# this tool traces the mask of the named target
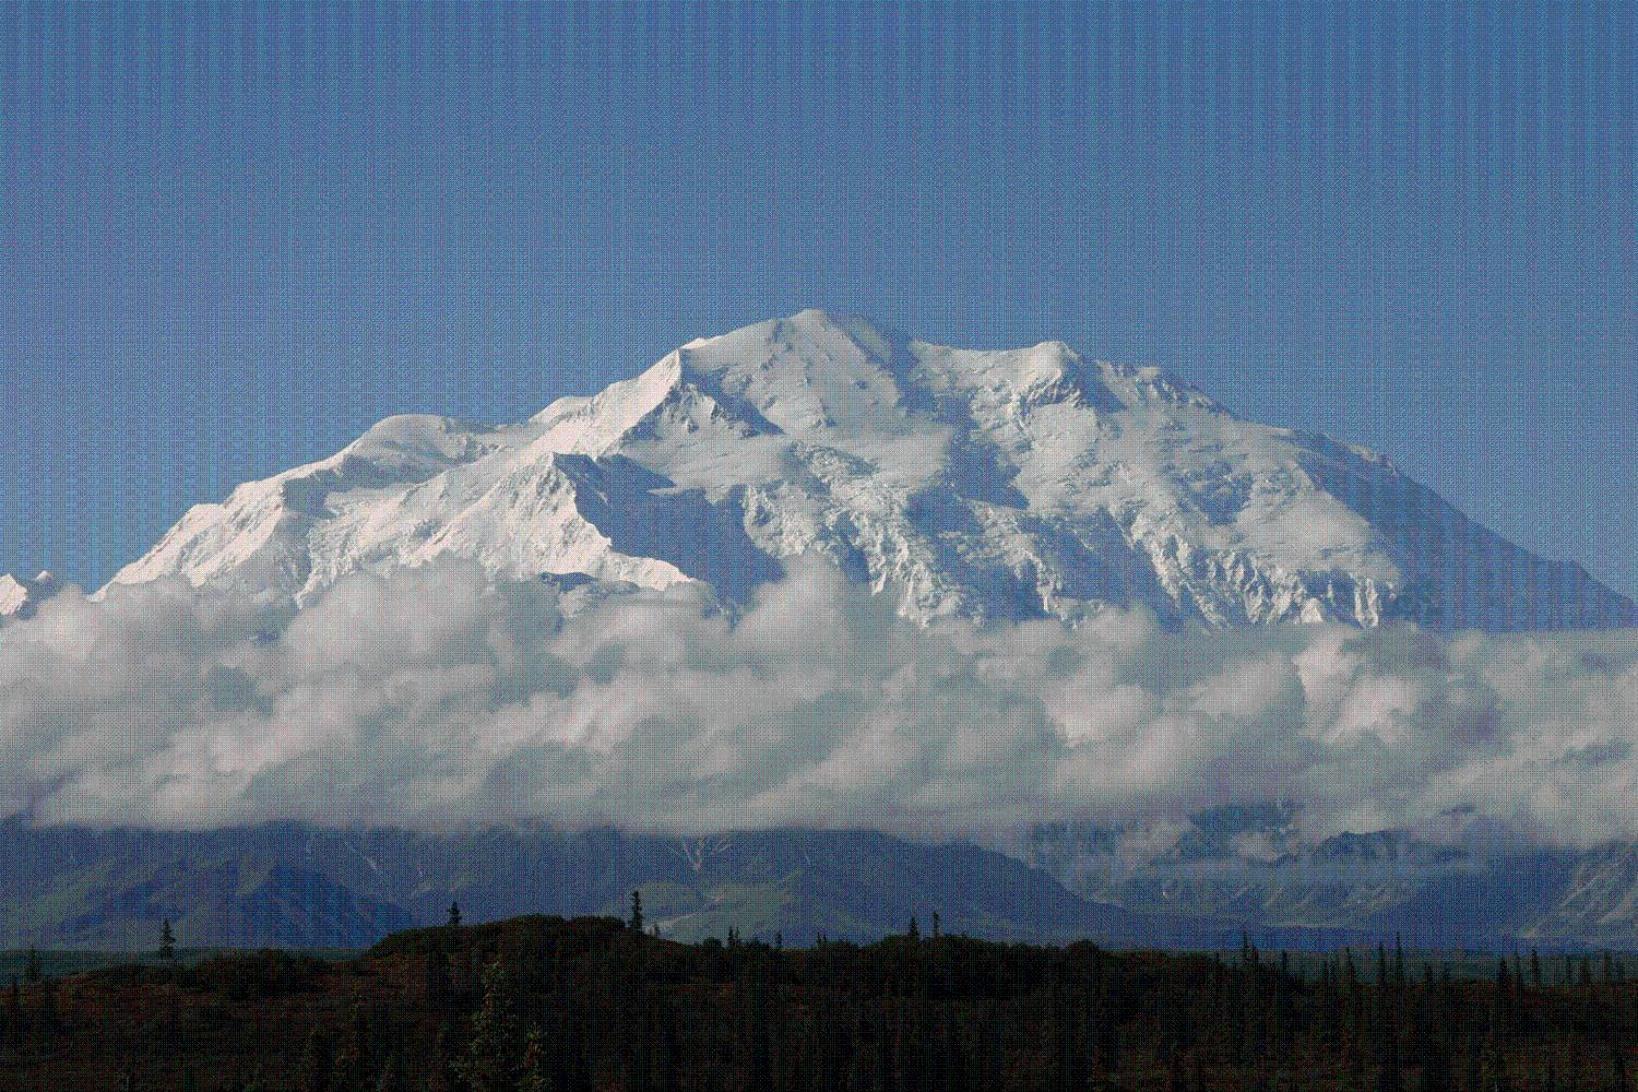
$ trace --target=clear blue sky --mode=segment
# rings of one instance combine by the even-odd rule
[[[0,6],[0,571],[51,568],[93,585],[141,551],[192,502],[218,498],[235,482],[327,453],[382,415],[411,410],[506,421],[634,370],[683,340],[812,305],[860,312],[933,340],[990,346],[1062,337],[1102,357],[1163,364],[1248,415],[1372,444],[1503,534],[1550,555],[1575,558],[1624,592],[1638,592],[1638,468],[1635,7],[1563,5],[924,6]]]

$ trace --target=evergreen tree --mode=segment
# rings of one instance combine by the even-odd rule
[[[434,947],[426,956],[425,988],[429,1003],[435,1006],[441,1006],[449,1000],[451,992],[451,981],[448,957],[440,947]]]
[[[629,921],[629,925],[632,930],[640,933],[643,929],[644,922],[640,891],[635,889],[631,893],[631,905]]]
[[[1421,1072],[1418,1087],[1421,1092],[1455,1092],[1450,1052],[1442,1034],[1436,1033],[1428,1037],[1425,1052],[1421,1059]]]
[[[1501,1043],[1493,1039],[1486,1053],[1483,1092],[1509,1092],[1511,1087],[1505,1058],[1501,1049]]]
[[[166,918],[162,923],[158,955],[160,959],[168,963],[174,962],[176,958],[175,938],[170,920]]]
[[[435,1082],[428,1086],[433,1089],[456,1087],[459,1080],[458,1070],[461,1060],[455,1027],[451,1019],[446,1018],[441,1024],[434,1043],[434,1072]]]
[[[360,1006],[354,1005],[351,1015],[349,1033],[336,1055],[334,1067],[337,1087],[344,1092],[364,1092],[369,1084],[369,1077],[372,1067],[368,1018]]]
[[[1169,1054],[1167,1070],[1167,1092],[1188,1092],[1187,1082],[1181,1052],[1174,1049]]]
[[[481,1006],[472,1019],[472,1037],[465,1057],[456,1068],[470,1092],[515,1092],[522,1075],[526,1042],[513,981],[498,958],[486,968],[482,977],[484,993]]]
[[[458,901],[452,901],[448,911],[448,918],[447,922],[448,926],[452,928],[460,926],[462,919],[462,915]]]
[[[1103,1003],[1101,1018],[1098,1023],[1099,1036],[1097,1050],[1098,1065],[1107,1073],[1118,1073],[1121,1068],[1121,1049],[1120,1032],[1116,1017],[1106,997]]]
[[[25,1018],[21,1000],[21,993],[18,979],[14,976],[11,980],[6,1001],[6,1022],[14,1041],[21,1040],[25,1030]]]
[[[660,1014],[659,1040],[655,1060],[655,1092],[678,1092],[682,1063],[682,1049],[675,1008],[667,1004]]]
[[[1377,964],[1376,1012],[1374,1018],[1375,1054],[1378,1092],[1400,1092],[1402,1085],[1398,1044],[1397,1016],[1398,1012],[1395,995],[1398,991],[1397,979],[1402,968],[1402,957],[1397,955],[1392,970],[1389,965],[1384,947],[1379,944]]]
[[[301,1087],[304,1092],[332,1092],[334,1072],[333,1044],[322,1026],[315,1026],[309,1034],[304,1050],[302,1062]]]
[[[526,1037],[521,1066],[521,1075],[517,1092],[550,1092],[553,1086],[550,1070],[550,1061],[544,1033],[539,1027],[530,1030]]]
[[[1391,1026],[1379,1032],[1378,1062],[1376,1088],[1378,1092],[1401,1092],[1403,1086],[1397,1038]]]
[[[48,1042],[53,1039],[62,1031],[63,1025],[58,1000],[58,980],[49,980],[41,984],[35,992],[38,996],[38,1008],[33,1024],[40,1037]]]
[[[755,973],[746,996],[746,1006],[747,1070],[750,1088],[771,1089],[773,1077],[770,1009],[772,1002],[771,992],[761,974]]]
[[[399,1053],[395,1051],[388,1054],[374,1085],[373,1092],[410,1092],[410,1087]]]

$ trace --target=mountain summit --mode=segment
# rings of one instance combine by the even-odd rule
[[[964,350],[893,336],[864,321],[812,310],[682,345],[645,371],[589,397],[561,398],[525,423],[494,427],[431,416],[389,417],[332,457],[236,488],[224,502],[198,505],[114,582],[130,584],[178,574],[197,585],[231,586],[306,603],[344,575],[459,556],[498,576],[647,589],[699,580],[727,602],[742,601],[796,555],[822,555],[915,618],[1082,618],[1109,606],[1146,605],[1170,625],[1195,620],[1211,625],[1336,620],[1368,626],[1402,618],[1441,628],[1554,629],[1633,624],[1635,604],[1593,580],[1579,565],[1541,559],[1477,524],[1374,452],[1313,434],[1250,423],[1160,371],[1089,360],[1060,341],[1007,351]]]
[[[0,619],[14,617],[27,619],[35,613],[40,603],[60,590],[55,576],[50,571],[42,571],[32,579],[20,579],[10,574],[0,574]]]

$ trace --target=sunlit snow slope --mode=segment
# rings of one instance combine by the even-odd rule
[[[1635,607],[1574,564],[1540,559],[1474,523],[1377,454],[1316,435],[1251,423],[1155,370],[1090,361],[1058,341],[1010,351],[967,351],[892,337],[863,321],[809,311],[683,345],[641,374],[591,396],[560,399],[526,423],[494,428],[433,416],[391,417],[330,458],[239,487],[222,503],[199,505],[115,581],[132,584],[178,573],[198,585],[234,585],[306,603],[344,574],[461,556],[512,579],[555,575],[597,590],[704,581],[727,603],[742,601],[795,555],[819,554],[897,602],[910,617],[1082,617],[1108,605],[1145,604],[1170,624],[1198,620],[1214,625],[1336,619],[1367,625],[1404,617],[1442,628],[1545,629],[1632,624]]]

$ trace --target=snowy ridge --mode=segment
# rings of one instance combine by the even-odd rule
[[[13,617],[27,618],[33,615],[41,602],[55,594],[60,589],[55,577],[50,571],[41,571],[32,580],[16,578],[10,574],[0,574],[0,619]]]
[[[506,579],[572,575],[601,585],[658,588],[700,580],[727,603],[741,601],[797,554],[825,556],[917,618],[1081,618],[1109,606],[1147,605],[1166,623],[1234,624],[1337,620],[1368,626],[1401,617],[1444,628],[1551,629],[1633,624],[1634,606],[1573,564],[1540,559],[1474,523],[1376,453],[1315,435],[1250,423],[1157,370],[1090,361],[1060,341],[1009,351],[963,350],[892,336],[861,320],[807,311],[683,345],[642,373],[590,397],[561,398],[525,423],[495,428],[431,416],[390,417],[333,457],[237,488],[223,503],[199,505],[114,582],[135,583],[170,575],[306,603],[344,574],[461,556]]]

